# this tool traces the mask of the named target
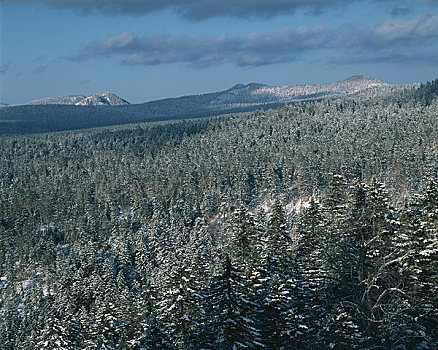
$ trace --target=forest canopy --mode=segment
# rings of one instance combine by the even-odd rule
[[[384,97],[339,99],[283,106],[279,108],[191,120],[176,120],[25,136],[0,137],[0,349],[264,349],[417,349],[438,348],[438,97],[438,79],[419,88]]]

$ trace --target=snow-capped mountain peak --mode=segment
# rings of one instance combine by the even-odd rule
[[[47,97],[39,99],[26,103],[28,105],[54,105],[52,104],[61,105],[77,105],[81,106],[96,105],[125,105],[130,103],[123,99],[113,93],[107,92],[99,93],[90,96],[80,95],[71,95],[51,97]]]
[[[28,105],[49,105],[54,104],[69,105],[73,105],[87,97],[83,95],[65,95],[67,96],[62,96],[48,97],[42,98],[26,103]]]
[[[110,105],[114,106],[119,105],[126,105],[130,104],[129,102],[112,93],[108,92],[102,92],[104,93],[100,93],[94,94],[83,99],[75,104],[76,105],[86,106],[91,105]]]

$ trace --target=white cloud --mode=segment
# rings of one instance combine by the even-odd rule
[[[315,50],[323,46],[329,40],[328,35],[331,28],[322,26],[314,26],[312,27],[301,27],[297,29],[286,28],[278,32],[252,33],[245,35],[229,35],[224,33],[214,36],[207,36],[189,37],[175,36],[162,32],[151,35],[136,37],[131,33],[125,32],[115,36],[109,37],[104,40],[90,43],[70,59],[78,61],[83,61],[98,56],[124,55],[123,64],[133,65],[137,64],[152,65],[182,62],[198,67],[206,67],[226,63],[232,63],[239,66],[268,64],[278,62],[295,60],[310,50]]]
[[[140,36],[127,32],[90,43],[68,59],[80,62],[98,57],[120,56],[124,65],[154,65],[180,63],[195,67],[202,68],[225,64],[232,64],[236,66],[256,66],[295,61],[319,57],[329,63],[358,63],[362,61],[403,63],[414,62],[436,65],[433,52],[438,50],[435,40],[438,36],[438,15],[424,14],[410,20],[399,20],[389,19],[364,29],[357,24],[348,24],[336,27],[314,25],[295,28],[287,27],[279,31],[265,32],[254,32],[243,35],[233,35],[225,33],[209,36],[202,35],[194,37],[176,36],[163,32],[150,35]]]
[[[408,21],[401,19],[389,19],[379,24],[372,28],[371,32],[376,38],[384,41],[405,40],[416,40],[426,38],[438,38],[438,15],[434,15],[426,14]]]

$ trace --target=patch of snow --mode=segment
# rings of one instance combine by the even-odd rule
[[[285,211],[287,215],[290,215],[296,213],[300,213],[301,211],[310,207],[311,197],[306,198],[308,199],[299,198],[297,201],[293,201],[285,205]]]
[[[50,223],[37,224],[36,227],[38,231],[44,232],[50,229],[54,229],[55,227],[54,223],[52,222],[48,222]]]

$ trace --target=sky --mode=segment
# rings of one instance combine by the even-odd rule
[[[0,103],[19,104],[43,97],[76,94],[90,95],[108,90],[133,103],[139,103],[163,98],[225,90],[239,83],[257,82],[275,86],[332,82],[361,74],[387,82],[399,84],[430,81],[438,77],[438,0],[0,0]]]

